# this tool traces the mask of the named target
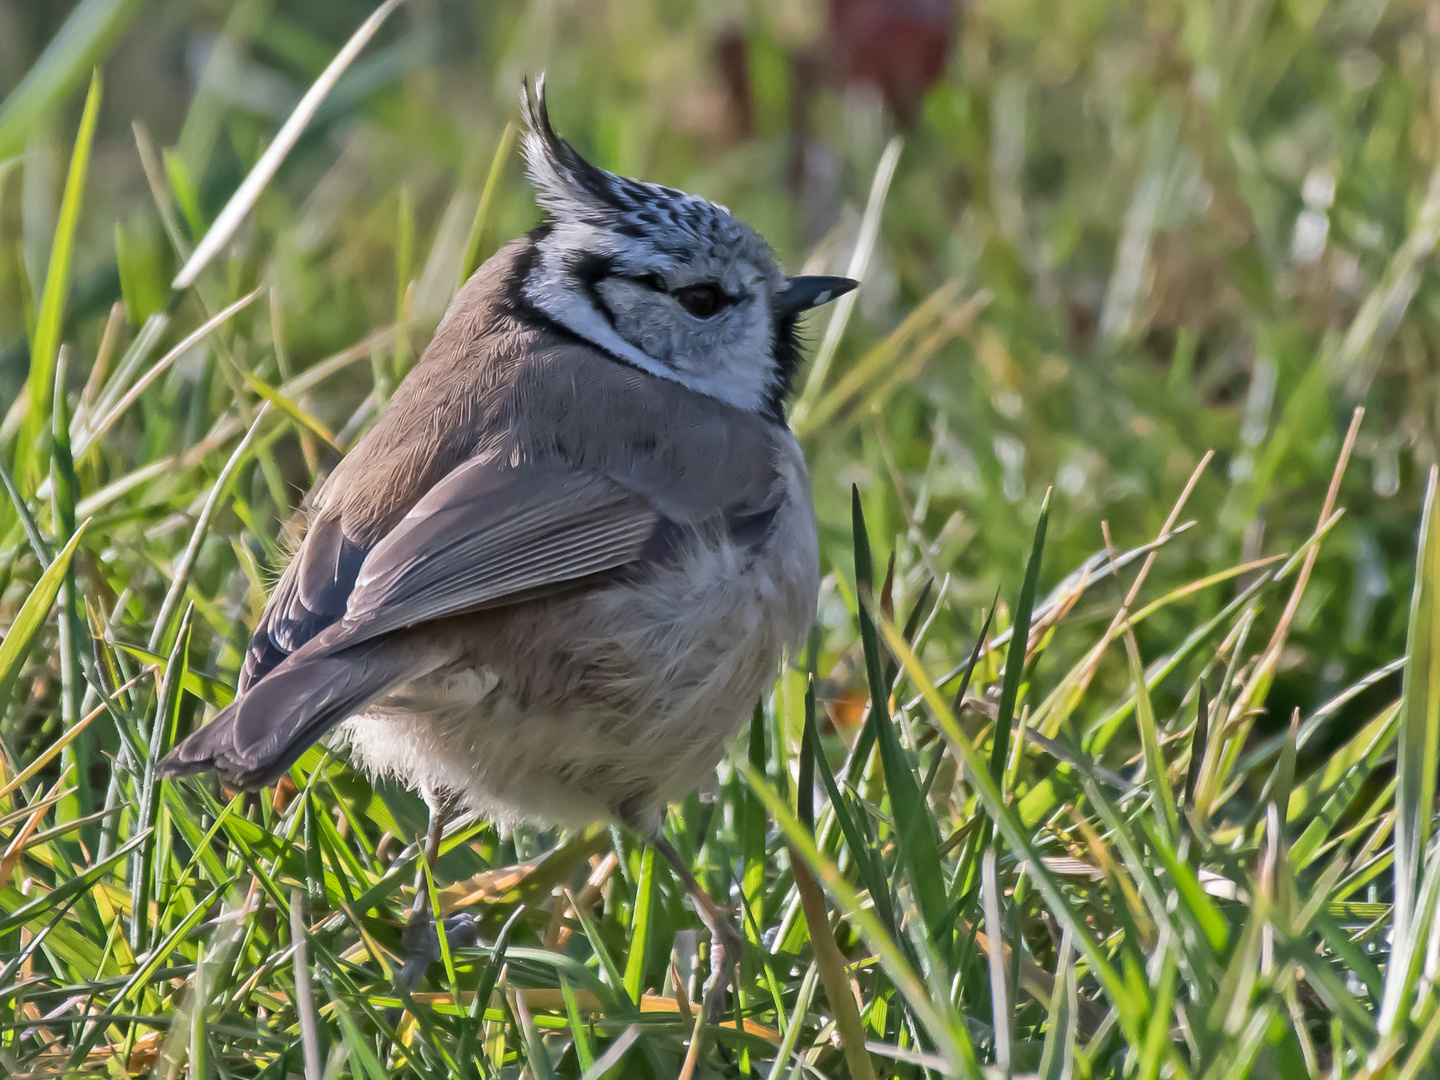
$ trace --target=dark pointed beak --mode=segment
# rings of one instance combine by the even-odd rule
[[[790,316],[827,303],[857,288],[860,283],[849,278],[834,276],[798,276],[788,278],[785,287],[777,294],[776,303],[778,313],[783,316]]]

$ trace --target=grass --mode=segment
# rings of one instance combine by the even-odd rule
[[[88,1],[55,9],[0,6],[27,34],[0,65],[0,628],[0,1074],[229,1077],[974,1076],[1440,1076],[1440,866],[1433,826],[1440,725],[1440,525],[1435,482],[1440,293],[1429,264],[1440,230],[1435,28],[1415,5],[976,2],[958,14],[949,66],[900,125],[863,86],[805,81],[827,8],[738,9],[729,28],[693,5],[402,4],[359,43],[368,3]],[[826,576],[816,629],[742,733],[712,788],[672,807],[666,830],[710,893],[731,905],[748,944],[724,1025],[700,1022],[709,945],[669,868],[626,835],[452,826],[429,888],[436,906],[476,913],[481,943],[452,946],[412,994],[395,979],[424,813],[413,794],[370,785],[321,748],[259,798],[155,775],[158,757],[230,696],[242,649],[284,556],[284,528],[302,495],[382,408],[467,271],[537,216],[513,152],[518,76],[543,67],[558,125],[604,165],[707,193],[761,228],[790,266],[861,274],[866,288],[810,328],[819,354],[792,413],[812,468]],[[732,32],[743,45],[748,115],[726,87],[716,51]]]

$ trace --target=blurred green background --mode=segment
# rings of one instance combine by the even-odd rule
[[[398,224],[412,211],[413,346],[421,348],[455,284],[465,238],[523,75],[545,69],[559,129],[604,167],[697,191],[729,206],[768,237],[787,265],[844,272],[886,139],[904,138],[863,291],[828,381],[888,336],[926,298],[951,283],[885,365],[909,376],[889,386],[883,372],[807,439],[823,519],[845,527],[849,483],[870,492],[884,530],[921,533],[931,570],[952,574],[955,619],[974,619],[1000,582],[1013,594],[1037,506],[1048,486],[1057,489],[1045,579],[1052,581],[1100,546],[1102,518],[1122,545],[1151,537],[1204,449],[1218,452],[1186,513],[1201,522],[1166,560],[1178,574],[1283,549],[1312,528],[1352,405],[1369,409],[1340,503],[1349,511],[1329,541],[1280,673],[1272,716],[1317,698],[1400,652],[1420,488],[1435,451],[1440,290],[1427,265],[1440,223],[1436,71],[1440,11],[1420,3],[1226,2],[795,0],[743,3],[410,0],[348,71],[225,255],[232,292],[263,284],[277,288],[292,370],[347,347],[396,318]],[[182,231],[198,237],[323,65],[372,9],[362,0],[254,0],[239,3],[0,0],[0,90],[13,91],[51,43],[48,94],[23,116],[7,98],[0,179],[0,401],[13,402],[27,372],[26,312],[42,281],[83,84],[92,62],[103,68],[103,107],[79,236],[68,324],[92,355],[107,306],[120,297],[134,326],[167,302],[176,260],[142,170],[134,126],[164,152]],[[132,427],[153,457],[194,443],[209,412],[194,399],[231,388],[180,364],[148,407],[195,419],[189,429]],[[481,243],[482,256],[538,219],[517,158],[507,157]],[[315,415],[339,431],[369,386],[363,365],[310,400]],[[234,348],[260,356],[270,327],[256,308],[254,336]],[[285,478],[296,497],[310,482],[295,454]]]

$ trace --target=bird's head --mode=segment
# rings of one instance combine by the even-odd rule
[[[546,109],[543,76],[532,91],[527,81],[522,100],[526,127],[524,147],[530,177],[549,222],[536,241],[538,257],[523,286],[525,298],[552,320],[616,358],[742,409],[766,413],[781,421],[799,360],[795,326],[801,313],[853,289],[857,283],[840,277],[786,277],[765,240],[722,206],[672,188],[621,177],[588,163],[552,129]]]

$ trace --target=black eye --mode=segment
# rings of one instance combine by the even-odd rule
[[[727,297],[714,283],[703,283],[675,290],[673,296],[687,312],[698,318],[707,319],[715,315],[721,309]]]

